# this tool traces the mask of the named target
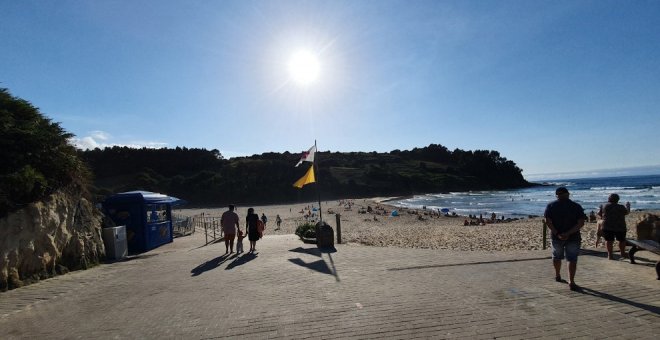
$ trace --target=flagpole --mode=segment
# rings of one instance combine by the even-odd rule
[[[322,221],[322,210],[321,203],[320,186],[318,174],[319,174],[318,169],[317,163],[319,151],[317,146],[316,139],[314,144],[316,152],[315,153],[313,165],[315,169],[314,168],[316,183],[317,191],[319,207],[319,217],[321,223]]]

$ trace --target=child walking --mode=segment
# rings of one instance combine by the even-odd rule
[[[242,230],[238,230],[237,240],[237,244],[236,247],[237,253],[242,253],[243,251],[243,240],[245,236],[245,235]]]

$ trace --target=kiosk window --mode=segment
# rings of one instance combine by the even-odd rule
[[[153,223],[160,222],[168,220],[167,211],[167,206],[164,204],[146,204],[146,223]]]

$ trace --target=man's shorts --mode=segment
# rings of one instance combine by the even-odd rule
[[[603,230],[603,236],[606,241],[612,241],[616,238],[617,241],[625,241],[626,236],[626,232],[624,231],[619,232],[615,231],[611,231]]]
[[[558,240],[552,239],[552,256],[553,260],[563,260],[564,256],[568,262],[577,262],[578,254],[580,249],[581,241],[579,240]]]

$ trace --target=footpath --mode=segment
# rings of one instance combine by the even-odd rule
[[[641,251],[639,265],[607,260],[601,251],[585,250],[579,260],[576,282],[583,288],[578,292],[570,291],[567,284],[555,282],[549,251],[467,252],[420,249],[383,248],[352,245],[336,245],[336,252],[322,253],[313,245],[303,244],[293,235],[264,237],[258,244],[256,255],[224,256],[224,243],[204,245],[203,234],[174,239],[173,243],[130,259],[64,275],[0,294],[0,339],[74,339],[78,338],[187,339],[249,338],[258,339],[310,339],[453,338],[486,339],[578,338],[589,339],[615,338],[656,339],[660,331],[660,281],[656,280],[654,266],[656,255]]]

